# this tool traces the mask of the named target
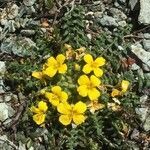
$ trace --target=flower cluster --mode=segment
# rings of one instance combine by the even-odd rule
[[[101,56],[94,59],[91,54],[86,53],[85,48],[82,47],[74,51],[70,45],[65,45],[66,50],[65,55],[61,54],[57,55],[56,58],[50,57],[43,66],[41,71],[33,71],[32,76],[38,79],[43,80],[48,86],[41,90],[40,93],[42,96],[42,100],[38,102],[38,107],[32,106],[31,111],[33,114],[33,119],[37,125],[41,125],[45,123],[46,115],[49,110],[49,105],[52,106],[51,109],[52,110],[59,113],[59,122],[66,126],[72,123],[78,125],[84,122],[87,117],[85,114],[88,108],[92,114],[96,111],[105,107],[105,105],[99,102],[102,92],[99,88],[103,86],[101,79],[104,73],[103,69],[101,67],[106,64],[106,60]],[[113,97],[121,95],[127,91],[129,83],[128,81],[123,80],[121,84],[121,92],[117,89],[113,89],[110,95]],[[69,85],[70,81],[74,85],[72,90]],[[78,73],[72,74],[68,74],[74,71]],[[65,83],[68,83],[67,86],[65,86]],[[57,73],[59,75],[55,78]],[[71,81],[67,80],[71,78]],[[73,57],[75,53],[75,58]]]

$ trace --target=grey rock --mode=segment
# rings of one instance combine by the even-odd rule
[[[150,0],[140,0],[140,13],[138,19],[139,22],[146,25],[149,24],[150,24]]]
[[[150,33],[144,33],[144,38],[146,39],[150,39]]]
[[[150,67],[150,52],[145,51],[144,49],[136,45],[132,45],[131,47],[131,51],[144,63]]]
[[[12,96],[10,95],[5,95],[4,100],[6,101],[4,102],[9,102],[12,98]]]
[[[100,23],[102,26],[113,27],[117,27],[118,25],[115,18],[114,18],[110,16],[104,15],[103,18],[100,19]]]
[[[12,149],[21,150],[23,149],[18,149],[18,148],[14,143],[10,141],[6,135],[1,135],[0,138],[0,150],[14,150]]]
[[[35,2],[37,0],[23,0],[23,3],[27,6],[32,6]]]
[[[126,20],[127,18],[127,16],[120,10],[116,8],[111,8],[110,11],[111,15],[112,13],[113,18],[114,18],[118,21]]]
[[[143,48],[142,44],[140,42],[137,42],[134,44],[136,47]]]
[[[149,114],[146,119],[143,125],[144,130],[146,131],[150,131],[150,111]]]
[[[139,0],[129,0],[129,5],[132,11],[133,11]]]
[[[5,40],[1,45],[1,47],[0,48],[3,53],[12,53],[19,56],[28,56],[35,55],[35,51],[33,51],[33,49],[37,49],[36,44],[37,43],[35,43],[29,38],[23,37],[19,37],[14,36],[10,37],[6,39]]]
[[[0,28],[0,33],[2,33],[2,29],[3,30],[1,26]]]
[[[141,68],[135,63],[133,65],[132,63],[131,70],[137,70]]]
[[[142,105],[145,105],[148,99],[148,96],[146,95],[144,95],[140,97],[140,101]]]
[[[139,139],[140,134],[138,130],[136,129],[134,129],[130,137],[131,137],[132,141],[134,139],[135,140]]]
[[[149,72],[150,70],[150,61],[146,64],[142,64],[142,69],[145,71]]]
[[[3,86],[4,88],[4,84],[2,78],[3,77],[0,77],[0,94],[1,94],[5,93],[4,89]]]
[[[5,103],[0,103],[0,121],[2,121],[2,122],[9,118],[9,117],[13,116],[14,112],[14,111],[11,106],[10,106]]]
[[[150,40],[143,40],[143,45],[144,49],[150,52]]]
[[[136,113],[139,115],[141,122],[142,120],[142,125],[145,131],[150,131],[150,110],[149,106],[146,105],[147,99],[148,101],[148,96],[146,95],[142,95],[144,96],[140,97],[140,101],[142,105],[141,106],[143,107],[139,108],[137,108],[135,109]]]
[[[0,76],[3,76],[6,70],[5,62],[1,61],[0,62]]]

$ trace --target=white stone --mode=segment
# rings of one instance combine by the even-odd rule
[[[88,39],[91,40],[92,39],[92,35],[91,34],[87,34]]]
[[[23,0],[23,3],[27,6],[32,6],[35,2],[37,0]]]
[[[0,61],[0,76],[3,76],[6,70],[5,62],[4,61]]]
[[[4,121],[10,117],[14,115],[15,111],[13,110],[11,106],[5,103],[0,103],[0,121]]]
[[[129,0],[129,4],[131,8],[131,10],[134,10],[135,7],[138,2],[138,0]]]
[[[0,94],[5,93],[4,89],[3,88],[4,84],[2,78],[0,76]]]
[[[138,19],[139,22],[143,24],[150,24],[150,0],[140,0],[140,13]]]
[[[135,45],[132,45],[131,47],[131,51],[144,63],[149,66],[150,64],[150,52],[145,51],[144,49]]]
[[[4,103],[0,103],[0,121],[2,121],[6,120],[9,116],[8,110],[8,106]]]

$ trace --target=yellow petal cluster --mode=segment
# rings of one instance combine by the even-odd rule
[[[87,53],[84,57],[84,61],[87,63],[83,68],[83,72],[86,74],[88,74],[93,71],[95,75],[95,76],[100,77],[103,75],[103,70],[98,67],[100,67],[104,65],[105,63],[105,59],[103,57],[99,57],[94,60],[93,59],[92,55],[88,54]]]
[[[97,88],[101,83],[100,78],[99,80],[96,76],[92,75],[91,74],[90,79],[87,75],[83,75],[79,77],[78,81],[79,87],[78,86],[77,90],[80,96],[81,95],[83,97],[89,96],[88,97],[91,99],[89,100],[94,100],[98,98],[100,95],[100,93],[97,89]]]
[[[38,107],[32,106],[31,108],[31,112],[36,113],[33,115],[33,119],[36,123],[36,124],[40,125],[44,123],[45,122],[46,112],[48,108],[47,103],[43,101],[41,101],[38,103]]]
[[[49,101],[52,105],[56,106],[60,103],[62,102],[66,102],[68,98],[68,94],[66,92],[62,91],[61,87],[59,86],[55,86],[51,88],[51,91],[53,92],[47,92],[46,91],[45,96]]]
[[[84,122],[86,118],[84,115],[84,113],[86,110],[87,109],[86,104],[80,101],[78,102],[74,105],[73,104],[71,105],[67,103],[60,103],[57,108],[57,109],[60,114],[59,121],[64,125],[69,125],[73,120],[73,124],[74,122],[77,126],[78,125]]]

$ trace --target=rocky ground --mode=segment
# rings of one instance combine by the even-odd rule
[[[64,25],[67,21],[65,20],[68,14],[72,13],[77,6],[82,6],[84,9],[83,13],[79,15],[84,23],[82,36],[83,42],[76,43],[78,48],[82,45],[89,48],[92,52],[92,48],[107,50],[111,53],[115,54],[125,71],[129,71],[134,76],[133,83],[138,83],[138,87],[134,87],[138,93],[140,105],[135,107],[135,111],[138,117],[138,126],[130,130],[128,138],[134,150],[146,150],[150,149],[150,101],[149,97],[150,93],[150,16],[150,0],[76,0],[63,0],[65,1],[56,0],[24,0],[18,1],[0,0],[0,148],[5,150],[14,149],[24,150],[27,149],[39,149],[34,147],[27,147],[30,145],[30,141],[28,137],[24,136],[24,143],[19,138],[17,132],[19,129],[19,134],[24,133],[17,127],[21,120],[26,118],[25,111],[30,103],[28,99],[30,96],[30,85],[25,82],[30,83],[31,77],[29,77],[34,68],[31,69],[32,61],[36,61],[36,57],[41,61],[48,56],[49,49],[59,49],[61,42],[67,43],[68,41],[64,32],[65,28]],[[57,31],[56,27],[60,31],[60,38],[55,37]],[[70,35],[70,39],[75,40],[76,37]],[[21,64],[25,63],[27,65],[22,68]],[[21,88],[25,85],[28,90]],[[103,35],[107,39],[100,39]],[[72,29],[68,28],[69,32],[73,32]],[[13,130],[13,138],[8,136],[11,135]],[[123,57],[119,54],[123,52],[124,53]],[[114,59],[114,65],[117,65]],[[16,65],[18,61],[18,66]]]

